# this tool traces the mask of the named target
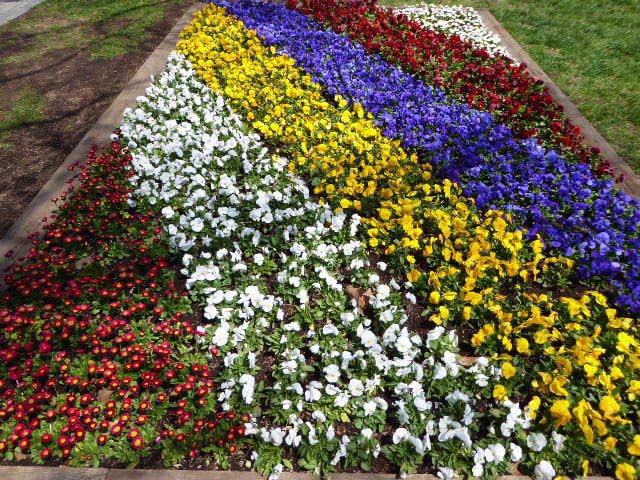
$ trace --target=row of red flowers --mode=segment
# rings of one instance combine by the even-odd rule
[[[104,459],[133,466],[146,456],[160,456],[167,466],[199,455],[203,450],[212,454],[225,466],[229,452],[237,451],[237,438],[245,435],[242,423],[250,419],[219,412],[210,354],[198,341],[198,332],[190,319],[191,303],[184,289],[175,283],[175,268],[165,256],[167,249],[161,238],[162,231],[152,212],[137,212],[127,205],[130,155],[115,141],[100,155],[94,147],[79,176],[79,188],[59,200],[59,213],[23,263],[7,275],[8,290],[3,294],[0,320],[0,458],[13,459],[28,455],[31,462],[40,463],[48,460],[69,461],[73,465],[98,465]]]
[[[541,80],[534,79],[528,71],[526,64],[516,64],[510,59],[501,55],[494,56],[455,35],[451,36],[426,29],[405,15],[396,15],[390,10],[377,7],[377,0],[287,0],[288,6],[306,14],[361,43],[367,51],[380,54],[388,61],[424,78],[427,84],[439,87],[446,93],[478,110],[492,112],[497,121],[508,126],[521,138],[535,138],[542,144],[563,154],[568,158],[592,164],[594,172],[600,175],[612,175],[611,163],[599,156],[599,149],[586,146],[579,127],[573,125],[564,115],[562,107],[556,104]]]

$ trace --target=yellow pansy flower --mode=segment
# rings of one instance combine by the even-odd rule
[[[616,400],[612,396],[606,395],[600,400],[598,405],[600,409],[606,417],[610,417],[616,414],[620,411],[620,406]]]
[[[556,400],[550,408],[549,410],[551,414],[556,420],[556,427],[562,426],[568,424],[571,420],[572,416],[569,410],[569,400]]]
[[[407,275],[407,279],[411,282],[414,283],[418,281],[421,276],[421,272],[416,269],[412,269]]]
[[[611,451],[615,448],[617,441],[617,439],[613,437],[609,436],[603,441],[603,446],[606,451]]]
[[[500,384],[496,384],[493,389],[493,398],[499,401],[503,400],[506,396],[507,395],[507,391],[505,387],[504,386]]]
[[[521,354],[528,354],[530,353],[529,344],[528,340],[525,338],[518,338],[516,341],[516,351]]]
[[[440,293],[437,291],[432,291],[429,295],[429,302],[432,304],[438,304],[440,301]]]
[[[504,362],[501,369],[503,375],[505,379],[509,379],[515,376],[516,372],[517,372],[515,367],[514,367],[512,363],[508,362]]]
[[[617,480],[637,480],[636,473],[636,469],[631,465],[627,463],[622,463],[617,465],[616,466],[615,473]]]
[[[635,435],[633,441],[633,443],[628,445],[627,448],[628,453],[635,456],[640,456],[640,435]]]

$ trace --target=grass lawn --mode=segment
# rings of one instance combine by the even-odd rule
[[[0,236],[5,232],[59,165],[109,105],[193,1],[185,0],[47,0],[23,15],[0,27],[0,148]]]
[[[88,49],[93,58],[112,58],[138,48],[148,37],[147,30],[160,20],[168,6],[174,4],[186,4],[186,0],[116,0],[112,1],[94,0],[48,0],[34,7],[27,16],[16,19],[0,27],[0,32],[14,34],[12,43],[24,38],[33,39],[28,48],[14,54],[4,55],[0,58],[0,65],[16,63],[32,59],[57,49],[66,48]]]
[[[560,88],[571,98],[581,111],[634,170],[640,173],[640,0],[620,0],[614,1],[592,0],[551,0],[547,1],[531,0],[448,0],[434,3],[458,4],[488,8],[505,27],[541,66]],[[395,6],[426,3],[423,1],[401,0],[381,0],[380,5]]]
[[[169,6],[189,3],[188,0],[118,0],[107,2],[100,0],[48,0],[36,6],[26,15],[13,20],[0,27],[2,54],[0,58],[0,67],[9,68],[18,68],[61,49],[72,49],[89,52],[91,59],[112,58],[134,51],[150,49],[144,43],[149,37],[149,29],[157,24],[162,18]],[[18,127],[23,123],[28,123],[34,115],[41,119],[43,102],[32,89],[26,87],[20,98],[0,110],[0,132]],[[37,110],[33,115],[27,107],[33,102],[37,103]]]

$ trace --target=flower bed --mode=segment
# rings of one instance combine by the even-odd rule
[[[488,212],[484,220],[456,193],[457,187],[446,180],[442,186],[430,179],[430,164],[418,163],[414,156],[408,156],[396,143],[385,139],[359,104],[350,108],[341,96],[330,103],[323,99],[318,85],[293,66],[293,62],[265,46],[239,22],[224,16],[222,10],[212,6],[186,32],[180,47],[209,86],[224,93],[226,100],[261,132],[264,138],[296,161],[290,166],[314,183],[316,194],[325,195],[334,206],[358,211],[364,218],[371,247],[383,247],[393,268],[407,271],[409,280],[415,283],[425,308],[424,316],[433,322],[446,322],[480,327],[472,342],[480,351],[503,352],[507,357],[503,370],[509,371],[511,394],[533,396],[530,408],[538,410],[539,422],[551,430],[560,429],[576,438],[550,454],[562,457],[561,465],[570,471],[579,471],[583,448],[602,449],[594,441],[592,426],[601,425],[599,433],[606,435],[613,429],[621,436],[631,420],[619,417],[621,397],[608,395],[620,386],[631,401],[635,394],[606,373],[606,386],[592,382],[600,368],[572,369],[571,365],[576,358],[580,365],[599,363],[610,355],[626,365],[627,374],[633,376],[637,341],[627,333],[615,331],[632,329],[631,319],[616,321],[615,310],[606,308],[606,298],[594,292],[575,299],[567,297],[554,300],[552,295],[525,292],[545,275],[548,283],[562,284],[563,272],[541,266],[565,262],[541,255],[541,242],[523,242],[522,233],[514,231],[498,212]],[[502,385],[493,392],[501,399],[508,390]],[[591,390],[598,402],[591,404],[584,395]],[[631,364],[617,355],[627,349]],[[628,340],[634,343],[630,350],[623,346]],[[607,352],[606,344],[620,346]],[[531,368],[531,358],[539,366]]]
[[[450,36],[456,35],[464,41],[472,43],[475,48],[485,50],[493,56],[501,55],[510,58],[517,63],[502,44],[499,36],[488,29],[484,24],[481,17],[473,8],[456,5],[426,4],[397,7],[392,10],[397,14],[402,14],[415,21],[428,30],[444,33]]]
[[[518,469],[542,479],[585,471],[613,472],[622,480],[632,479],[638,467],[639,344],[635,322],[609,306],[605,294],[576,286],[572,259],[552,255],[538,236],[518,228],[511,213],[494,209],[479,210],[456,182],[436,176],[449,159],[403,146],[400,111],[391,110],[385,124],[339,88],[362,85],[356,75],[333,82],[320,68],[313,78],[268,42],[285,31],[297,43],[322,36],[300,22],[281,29],[287,19],[305,20],[295,13],[255,25],[247,12],[259,5],[242,1],[229,7],[248,25],[216,5],[207,6],[187,29],[165,70],[126,115],[109,151],[93,158],[80,183],[25,264],[8,277],[9,289],[3,298],[1,356],[0,443],[5,460],[26,453],[33,462],[61,461],[79,465],[115,462],[132,465],[161,460],[167,465],[249,466],[276,479],[284,469],[305,469],[320,475],[336,471],[432,472],[447,480],[463,474],[489,478]],[[489,119],[474,131],[497,156],[519,144],[498,127],[486,116],[451,103],[440,93],[420,84],[433,101],[432,122],[452,111],[463,119],[442,129],[441,135],[466,128],[466,121]],[[471,139],[443,141],[453,151],[483,152]],[[309,71],[314,64],[341,73],[333,63],[320,64],[308,53]],[[408,93],[415,85],[396,68],[394,79],[405,79]],[[269,29],[264,40],[246,26]],[[374,84],[380,98],[394,90]],[[337,48],[350,48],[348,42],[333,36]],[[336,51],[324,45],[327,60]],[[390,68],[374,57],[376,68]]]
[[[474,198],[479,208],[501,208],[514,212],[519,223],[528,228],[528,239],[534,239],[539,232],[554,255],[566,255],[577,260],[577,276],[590,280],[589,288],[604,288],[611,284],[617,292],[617,305],[636,313],[640,312],[640,242],[638,202],[626,194],[615,190],[611,181],[596,180],[585,165],[567,163],[553,152],[546,152],[533,142],[516,140],[504,126],[494,124],[490,115],[454,104],[440,92],[374,56],[367,55],[362,47],[331,31],[323,31],[315,21],[277,5],[248,1],[229,3],[228,8],[262,36],[268,44],[278,46],[323,84],[329,92],[359,102],[375,115],[376,122],[389,138],[401,138],[404,146],[412,149],[424,160],[436,165],[435,174],[461,182],[466,195]]]
[[[132,158],[116,141],[101,154],[92,151],[73,195],[59,200],[60,212],[29,256],[29,261],[6,278],[10,289],[2,296],[0,351],[0,456],[9,460],[28,457],[31,462],[68,461],[72,465],[98,465],[104,458],[134,467],[147,456],[161,456],[167,465],[197,456],[202,450],[215,454],[221,463],[226,465],[227,451],[237,449],[234,438],[239,435],[240,419],[232,412],[224,413],[219,409],[213,377],[215,365],[205,347],[199,348],[190,298],[175,282],[175,273],[160,237],[160,224],[150,210],[132,210],[127,201],[130,191],[128,167]]]
[[[608,162],[600,158],[597,151],[587,147],[582,140],[579,127],[573,126],[554,102],[543,83],[532,78],[526,70],[527,64],[515,65],[508,57],[494,56],[457,36],[451,36],[423,28],[419,23],[409,20],[406,15],[397,15],[392,11],[378,7],[376,0],[289,0],[287,4],[361,43],[368,52],[379,53],[392,64],[398,64],[423,78],[428,84],[440,87],[449,95],[478,110],[491,112],[497,121],[506,125],[523,138],[534,138],[544,146],[558,150],[564,155],[578,161],[591,163],[595,174],[605,175],[612,169]]]
[[[255,415],[256,422],[245,427],[253,438],[251,458],[256,469],[275,476],[296,457],[298,466],[322,475],[342,466],[372,470],[378,458],[405,472],[422,463],[427,450],[432,459],[449,458],[480,473],[484,462],[474,465],[468,451],[456,451],[458,443],[497,452],[487,464],[487,472],[508,472],[510,460],[519,460],[522,453],[514,434],[530,427],[521,407],[509,401],[490,401],[499,370],[481,358],[467,369],[458,361],[456,333],[437,326],[422,337],[408,330],[405,303],[415,302],[415,297],[394,280],[385,283],[386,264],[370,264],[358,236],[360,215],[334,211],[312,200],[305,184],[287,172],[288,161],[269,155],[257,135],[250,133],[220,97],[198,80],[188,63],[178,54],[136,110],[129,113],[121,131],[134,154],[134,197],[162,213],[171,244],[183,253],[183,271],[192,295],[204,308],[203,341],[221,356],[224,367],[219,378],[223,408]],[[506,421],[512,431],[502,438],[473,424],[478,407],[494,406],[483,426]],[[440,443],[432,445],[431,436],[442,436]],[[402,426],[390,432],[388,425],[398,422]],[[225,25],[220,17],[212,17],[215,23]],[[220,33],[232,33],[223,26]]]

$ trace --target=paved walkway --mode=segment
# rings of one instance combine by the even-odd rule
[[[0,26],[15,18],[25,13],[38,4],[45,0],[0,0]]]

